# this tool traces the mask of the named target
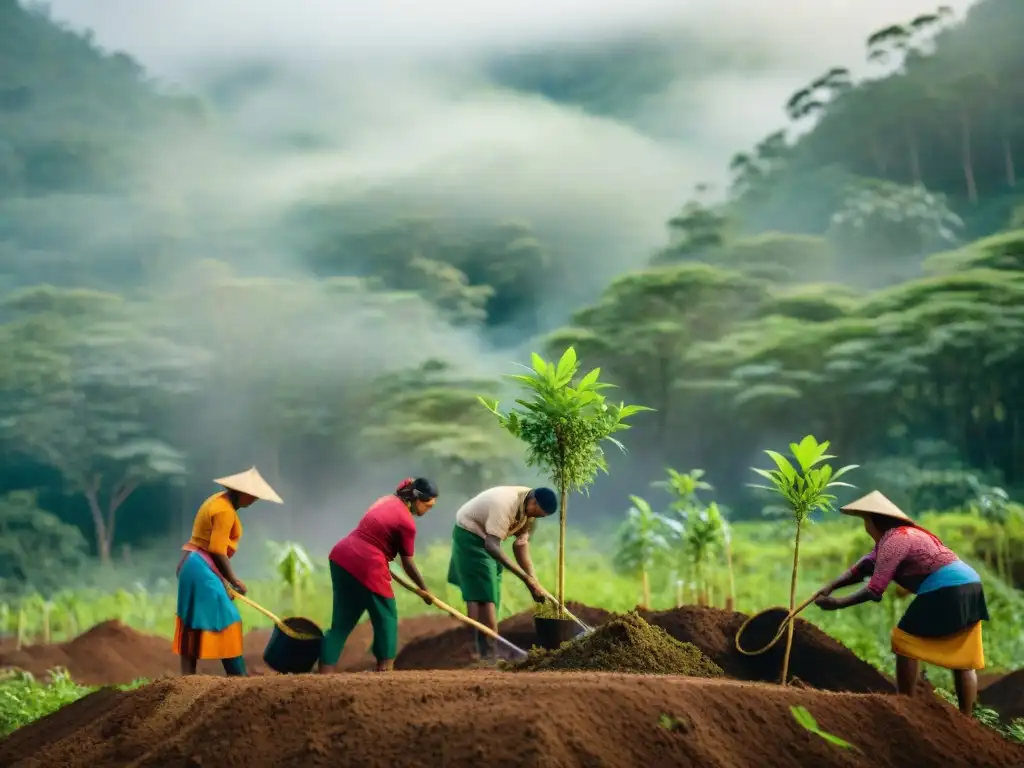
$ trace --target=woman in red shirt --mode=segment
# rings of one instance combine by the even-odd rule
[[[366,611],[369,615],[374,635],[372,650],[377,661],[376,672],[390,671],[397,652],[398,617],[388,562],[399,556],[404,571],[419,588],[426,591],[427,587],[413,561],[416,527],[414,518],[422,516],[434,506],[438,494],[436,486],[426,478],[404,480],[392,495],[380,498],[370,507],[354,530],[334,546],[329,557],[333,589],[333,613],[331,626],[324,638],[319,671],[324,674],[334,672],[347,639]]]

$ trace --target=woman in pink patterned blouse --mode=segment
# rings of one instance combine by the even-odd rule
[[[862,517],[867,532],[877,544],[872,552],[859,560],[844,574],[821,590],[814,603],[824,610],[837,610],[869,601],[879,602],[891,582],[917,595],[890,636],[897,661],[897,688],[899,693],[913,696],[919,676],[919,663],[926,662],[953,671],[960,711],[972,714],[977,696],[977,670],[984,668],[981,622],[989,619],[980,576],[935,536],[917,525],[879,491],[874,492],[842,508],[843,513]],[[868,577],[868,585],[844,597],[832,597],[833,590],[863,582]]]

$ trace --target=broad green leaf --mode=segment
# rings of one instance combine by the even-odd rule
[[[579,383],[578,387],[581,391],[589,388],[593,385],[597,383],[599,378],[601,369],[599,367],[593,369],[583,377]]]
[[[783,475],[788,481],[792,482],[797,475],[796,470],[788,460],[780,454],[771,450],[764,451],[776,464]]]

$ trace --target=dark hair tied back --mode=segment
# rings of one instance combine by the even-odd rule
[[[400,483],[395,493],[402,500],[408,502],[415,500],[428,500],[437,498],[438,494],[437,488],[432,481],[425,478],[407,478]]]

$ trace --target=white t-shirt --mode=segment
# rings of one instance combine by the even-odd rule
[[[510,536],[515,536],[519,539],[527,538],[532,527],[532,518],[527,517],[525,513],[526,497],[531,488],[523,486],[497,486],[484,491],[462,505],[456,515],[456,525],[483,538],[487,535],[493,535],[503,542]]]

